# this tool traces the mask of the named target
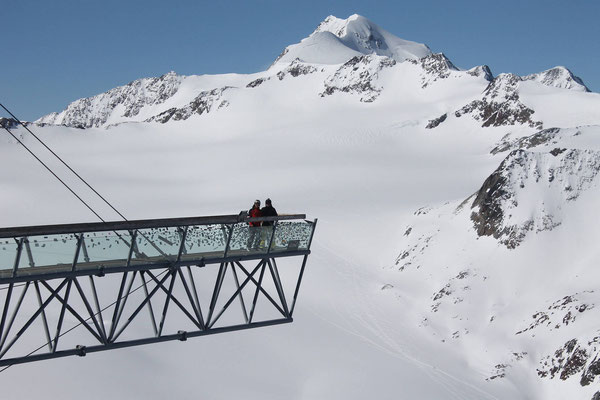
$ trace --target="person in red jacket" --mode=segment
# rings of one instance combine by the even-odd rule
[[[248,249],[257,249],[261,238],[260,232],[261,228],[261,222],[257,221],[252,221],[254,222],[249,222],[249,233],[247,245]],[[261,217],[262,215],[260,207],[260,200],[255,200],[253,207],[249,210],[248,215],[251,218]]]

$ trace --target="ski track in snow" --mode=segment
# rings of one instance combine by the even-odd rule
[[[409,361],[422,370],[434,381],[443,386],[449,395],[458,400],[466,399],[465,386],[471,389],[477,394],[469,394],[467,398],[478,399],[483,398],[497,400],[497,397],[472,384],[434,366],[420,360],[407,352],[403,345],[394,340],[380,324],[380,319],[376,317],[380,308],[375,304],[374,295],[364,290],[364,282],[370,279],[359,265],[341,256],[330,248],[319,245],[314,245],[313,252],[328,252],[327,258],[339,261],[330,264],[337,275],[343,278],[348,285],[352,287],[352,295],[360,300],[353,302],[353,307],[360,306],[360,310],[337,307],[333,308],[342,321],[346,321],[350,327],[346,327],[325,317],[315,307],[311,310],[313,314],[328,324],[349,334],[357,337],[379,350],[396,358]],[[359,326],[375,336],[375,340],[360,331]]]

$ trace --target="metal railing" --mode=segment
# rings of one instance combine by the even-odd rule
[[[247,218],[236,215],[97,223],[8,228],[0,228],[0,283],[23,282],[40,278],[45,279],[121,272],[129,270],[147,270],[179,265],[204,265],[229,261],[259,259],[274,252],[282,255],[301,255],[309,252],[315,221],[305,221],[303,213],[275,217]],[[250,222],[260,222],[269,221],[273,225],[256,227],[250,226]]]
[[[307,221],[303,214],[248,219],[242,215],[8,228],[0,228],[0,292],[4,301],[0,306],[0,366],[4,366],[72,355],[84,356],[88,353],[173,340],[183,341],[193,337],[291,322],[317,221]],[[63,344],[62,337],[79,326],[78,346]],[[250,222],[271,221],[270,226],[250,226]],[[34,337],[40,346],[31,350],[32,341],[23,337]],[[293,267],[294,256],[302,256],[298,267]],[[167,319],[175,308],[181,317]],[[281,256],[289,260],[283,267],[277,261]],[[67,321],[77,323],[67,328]],[[97,279],[109,275],[114,277]]]

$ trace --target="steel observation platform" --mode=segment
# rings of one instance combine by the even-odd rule
[[[291,322],[317,221],[309,221],[304,214],[283,215],[276,217],[249,218],[242,214],[216,216],[4,228],[0,229],[0,366],[4,366],[73,355],[84,356],[88,353],[173,340],[183,341],[193,337]],[[270,226],[251,227],[249,222],[271,222]]]

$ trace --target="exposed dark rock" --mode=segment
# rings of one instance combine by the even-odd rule
[[[283,70],[278,72],[277,76],[279,80],[283,80],[287,74],[293,77],[297,77],[303,75],[307,75],[316,71],[315,67],[302,63],[299,59],[295,59],[288,67]]]
[[[422,58],[417,61],[411,60],[414,64],[419,64],[425,73],[421,77],[422,88],[425,88],[434,82],[440,79],[444,79],[450,76],[451,71],[459,71],[450,60],[442,53],[437,53]]]
[[[478,275],[469,270],[463,270],[455,277],[450,279],[446,285],[440,290],[433,294],[432,299],[431,312],[437,312],[442,303],[451,304],[455,305],[464,301],[464,297],[460,294],[470,290],[472,288],[461,281]],[[463,333],[468,334],[467,329]]]
[[[224,87],[207,91],[203,91],[191,102],[187,106],[180,108],[172,108],[146,120],[146,122],[157,121],[155,122],[165,123],[171,120],[177,121],[180,120],[185,120],[194,115],[201,115],[210,112],[215,106],[219,108],[226,107],[229,103],[225,100],[221,100],[223,92],[231,88],[232,87]]]
[[[580,382],[581,386],[586,386],[590,384],[594,381],[596,376],[600,375],[600,359],[598,359],[598,354],[593,360],[589,363],[582,374]]]
[[[542,122],[533,120],[531,118],[535,111],[527,107],[520,102],[517,90],[521,78],[512,74],[501,74],[489,83],[483,93],[482,99],[473,101],[455,112],[455,116],[459,118],[465,115],[470,115],[477,120],[482,122],[482,127],[499,126],[522,124],[538,129],[542,129]]]
[[[511,150],[522,149],[528,149],[549,143],[557,143],[556,139],[561,130],[560,128],[548,128],[535,133],[535,134],[517,139],[512,141],[507,140],[509,135],[505,136],[502,140],[495,148],[491,150],[491,154],[496,154]]]
[[[449,284],[447,284],[447,285],[435,294],[433,298],[433,301],[436,301],[442,299],[443,297],[451,295],[453,293],[451,289],[450,290],[451,285]]]
[[[472,210],[471,217],[478,236],[492,236],[511,249],[519,245],[529,232],[539,232],[553,229],[561,224],[563,214],[558,206],[548,206],[542,202],[538,205],[528,203],[527,207],[532,207],[526,213],[512,211],[519,207],[517,200],[527,185],[553,192],[556,199],[562,198],[564,202],[576,200],[582,192],[588,189],[593,185],[600,170],[600,152],[593,150],[570,149],[554,154],[516,150],[510,152],[497,169],[487,178],[478,192],[471,206]]]
[[[542,128],[542,122],[538,121],[533,121],[531,117],[534,111],[520,103],[514,104],[509,104],[506,102],[498,102],[494,101],[490,102],[486,99],[481,100],[475,100],[454,113],[458,118],[466,114],[473,114],[475,119],[483,121],[482,127],[513,125],[518,124],[526,124],[533,128]]]
[[[479,66],[467,71],[466,71],[469,75],[474,76],[482,76],[488,81],[492,81],[494,78],[492,73],[490,69],[487,65],[482,65],[484,66]]]
[[[590,92],[590,91],[581,79],[573,74],[570,70],[564,67],[556,67],[539,73],[528,75],[522,78],[524,80],[534,80],[547,86],[581,91],[586,92]]]
[[[581,342],[576,339],[571,339],[554,352],[553,356],[548,356],[543,358],[537,371],[540,377],[547,377],[551,379],[558,376],[562,380],[566,380],[580,373],[580,386],[587,386],[594,382],[596,376],[600,375],[600,364],[598,343],[600,342],[600,336],[596,336],[587,342]]]
[[[12,129],[16,128],[20,125],[18,121],[12,118],[8,118],[0,117],[0,127],[4,129]],[[27,125],[27,122],[23,124]]]
[[[566,360],[562,368],[562,371],[560,375],[560,380],[565,380],[573,375],[578,373],[582,371],[586,363],[588,355],[584,349],[577,347],[570,355]],[[567,352],[571,352],[568,349]]]
[[[447,119],[447,114],[443,114],[443,115],[435,119],[429,120],[427,126],[426,124],[426,129],[432,129],[438,126]]]
[[[160,77],[140,79],[95,96],[78,100],[69,104],[63,112],[50,114],[39,119],[36,123],[57,124],[81,129],[104,126],[117,108],[125,110],[118,116],[130,118],[137,115],[144,106],[162,104],[179,90],[183,77],[171,72]]]
[[[470,272],[467,270],[463,271],[461,271],[456,277],[456,279],[464,279],[470,275]]]
[[[330,15],[324,20],[319,24],[315,30],[315,32],[329,31],[339,37],[342,37],[346,32],[346,26],[345,24],[340,27],[337,31],[332,31],[329,29],[329,25],[333,22],[331,21],[335,21],[338,19],[335,17]]]
[[[325,82],[325,90],[321,93],[321,97],[331,95],[337,92],[353,93],[357,93],[361,95],[360,102],[373,102],[379,95],[382,89],[374,85],[379,73],[382,69],[391,67],[395,65],[396,61],[390,58],[371,55],[365,55],[363,56],[355,56],[344,64],[331,76]]]
[[[429,213],[432,209],[431,207],[422,207],[418,209],[412,214],[416,216],[422,215],[425,215]]]
[[[494,367],[493,375],[486,379],[487,381],[506,377],[507,371],[516,363],[520,361],[525,358],[528,353],[523,351],[524,352],[513,352],[510,359],[502,363],[496,364]],[[493,320],[492,316],[491,322]]]
[[[538,312],[534,314],[533,313],[532,319],[533,317],[534,321],[528,328],[516,332],[516,335],[518,335],[530,330],[547,322],[551,320],[547,313],[543,312]]]
[[[473,212],[471,216],[476,228],[478,236],[492,236],[498,239],[504,232],[501,227],[501,224],[504,216],[502,208],[502,201],[510,201],[510,195],[506,187],[507,179],[502,173],[505,167],[505,162],[503,162],[498,169],[487,178],[478,192],[471,206],[472,209],[478,208],[478,212]],[[510,154],[517,154],[515,151]]]
[[[506,370],[509,366],[506,364],[498,364],[494,366],[495,370],[495,374],[486,379],[487,380],[492,380],[500,378],[504,378],[506,375]]]
[[[246,85],[247,88],[253,88],[258,86],[265,82],[269,78],[259,78],[251,82]]]
[[[557,329],[575,322],[578,315],[586,311],[594,308],[594,305],[582,302],[579,298],[584,294],[589,293],[593,293],[593,291],[576,293],[575,295],[566,296],[550,305],[547,309],[548,310],[535,312],[532,317],[534,321],[530,324],[528,328],[516,332],[516,335],[535,329],[542,326],[551,327],[550,329]]]
[[[281,54],[277,57],[271,66],[273,66],[275,64],[284,56],[289,52],[289,48],[285,48]]]

